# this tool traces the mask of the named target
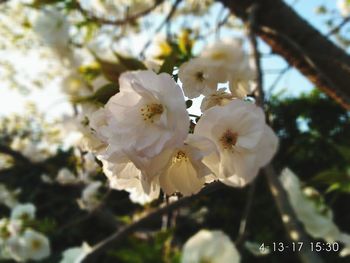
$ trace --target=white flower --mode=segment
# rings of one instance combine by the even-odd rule
[[[148,180],[143,176],[141,171],[131,161],[127,161],[123,163],[111,163],[103,160],[103,170],[105,174],[108,178],[110,183],[110,187],[117,190],[124,190],[130,193],[130,198],[132,202],[138,203],[143,205],[152,201],[158,198],[160,193],[159,183],[155,180]]]
[[[188,139],[185,142],[182,147],[175,148],[174,150],[169,150],[162,153],[162,158],[164,161],[164,156],[168,156],[169,161],[168,162],[164,169],[162,169],[159,175],[159,180],[161,188],[166,194],[170,195],[176,192],[179,192],[186,196],[197,193],[203,186],[205,182],[205,177],[212,174],[211,170],[203,163],[203,158],[215,151],[215,145],[209,140],[200,136],[189,135]],[[156,157],[156,162],[158,162]]]
[[[232,94],[229,93],[225,91],[227,89],[223,88],[221,88],[214,93],[207,96],[203,98],[200,109],[203,112],[210,108],[214,106],[223,106],[227,104],[232,101],[233,97]]]
[[[69,169],[65,168],[61,168],[58,173],[56,179],[57,182],[64,185],[67,184],[73,184],[77,183],[78,179],[77,178]]]
[[[163,73],[158,75],[151,71],[137,71],[124,73],[119,77],[120,88],[120,92],[112,97],[105,106],[107,116],[108,138],[108,155],[124,155],[122,150],[134,150],[138,155],[150,158],[160,153],[163,149],[168,148],[183,142],[187,135],[189,124],[188,114],[186,110],[185,101],[181,90],[170,75]]]
[[[204,162],[216,175],[219,180],[231,186],[244,186],[255,178],[260,168],[266,165],[272,158],[277,149],[278,141],[272,130],[265,124],[265,119],[263,111],[254,104],[236,99],[224,106],[215,106],[206,111],[198,122],[194,134],[206,137],[213,141],[217,146],[218,154],[212,154],[205,158]]]
[[[46,9],[41,11],[35,19],[33,23],[33,28],[36,33],[42,38],[45,43],[53,47],[58,48],[65,48],[68,43],[69,39],[69,25],[67,21],[65,16],[59,11],[55,9]]]
[[[189,239],[185,244],[183,248],[181,263],[200,263],[204,262],[219,263],[236,263],[240,262],[240,256],[235,246],[227,235],[226,235],[221,231],[217,231],[201,230],[196,234]]]
[[[225,71],[223,75],[222,72],[211,60],[204,58],[195,58],[181,65],[179,69],[178,76],[182,83],[182,87],[185,94],[188,98],[195,98],[201,95],[209,95],[213,93],[217,90],[217,86],[219,82],[225,82],[226,78]]]
[[[337,6],[342,16],[346,17],[347,16],[350,14],[350,4],[348,0],[338,0],[337,2]]]
[[[4,204],[5,205],[9,208],[12,208],[18,204],[17,198],[17,194],[20,192],[18,190],[14,191],[10,191],[4,184],[0,184],[0,203]]]
[[[30,203],[26,203],[28,204],[19,204],[13,208],[13,209],[11,212],[11,220],[31,220],[35,218],[35,215],[36,209],[34,205]]]
[[[229,81],[229,85],[231,92],[235,97],[242,98],[251,92],[251,82],[255,77],[255,71],[250,63],[249,57],[244,51],[240,40],[236,40],[234,41],[218,42],[206,49],[201,56],[211,60],[210,64],[215,64],[219,73],[227,75],[225,81]]]
[[[94,209],[100,204],[100,200],[98,195],[98,191],[99,189],[102,185],[102,183],[97,181],[98,182],[93,182],[86,186],[83,191],[82,194],[81,199],[78,200],[78,202],[81,208],[84,209],[88,210],[90,211]]]
[[[50,244],[48,238],[40,233],[37,232],[30,229],[27,229],[22,236],[14,236],[9,239],[7,243],[9,250],[10,255],[17,261],[26,261],[31,259],[34,260],[41,260],[49,256],[51,252],[50,248]]]
[[[60,263],[78,263],[82,262],[82,261],[91,250],[91,248],[88,244],[84,242],[81,247],[76,247],[70,248],[64,251]]]
[[[45,258],[49,256],[51,252],[50,249],[50,244],[48,238],[42,234],[29,229],[28,229],[23,233],[23,238],[29,250],[29,258],[35,260],[40,260]]]
[[[298,218],[303,224],[306,231],[309,235],[316,239],[323,239],[330,243],[337,241],[344,243],[345,247],[340,253],[341,256],[345,256],[350,255],[350,234],[342,233],[333,220],[333,214],[330,208],[326,204],[322,203],[322,198],[316,190],[310,187],[303,189],[302,183],[296,175],[292,171],[287,168],[285,168],[282,172],[279,178],[288,195],[289,200]],[[313,200],[314,197],[320,200]]]

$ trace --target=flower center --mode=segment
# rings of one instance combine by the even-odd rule
[[[203,72],[196,72],[195,76],[198,81],[203,82],[205,78],[205,77]]]
[[[181,150],[180,150],[173,156],[172,161],[173,164],[178,163],[182,161],[186,161],[187,163],[188,159],[188,158],[185,152]]]
[[[233,132],[232,131],[228,129],[223,134],[220,139],[220,141],[224,149],[231,149],[236,145],[238,137],[238,134]]]
[[[215,60],[220,60],[225,59],[226,55],[224,52],[216,51],[217,52],[213,52],[210,57]]]
[[[154,122],[154,120],[162,114],[164,110],[164,108],[162,104],[152,103],[153,104],[148,104],[141,108],[141,114],[144,120],[145,121],[147,122],[148,121],[152,123]]]
[[[40,241],[38,240],[33,240],[31,244],[33,250],[35,250],[35,251],[40,249],[42,245]]]

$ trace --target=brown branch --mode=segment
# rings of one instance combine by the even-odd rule
[[[166,206],[157,209],[153,211],[142,217],[136,221],[122,228],[110,236],[100,242],[94,246],[88,255],[84,258],[83,263],[96,262],[97,257],[104,251],[109,248],[117,244],[122,241],[125,237],[151,222],[156,219],[161,218],[161,216],[165,214],[175,210],[183,206],[188,204],[200,196],[206,195],[223,187],[224,186],[221,182],[216,182],[210,184],[203,189],[197,194],[192,196],[182,198]]]
[[[122,25],[134,22],[138,19],[147,15],[151,12],[165,0],[156,0],[154,4],[148,8],[140,12],[133,15],[127,16],[125,18],[121,19],[111,20],[101,17],[97,16],[94,14],[85,9],[81,6],[80,1],[76,1],[76,7],[89,21],[107,25]]]
[[[29,159],[21,153],[18,151],[14,150],[8,146],[4,145],[0,145],[0,153],[11,156],[14,160],[15,162],[19,162],[23,163],[30,164],[32,163],[30,159]]]
[[[279,180],[277,175],[271,163],[264,168],[264,172],[266,176],[270,190],[273,196],[278,209],[281,215],[283,223],[287,231],[288,236],[292,241],[297,242],[303,242],[303,244],[309,244],[310,242],[309,237],[306,235],[304,230],[298,221],[295,213],[289,202],[287,195]],[[305,247],[297,253],[303,263],[322,263],[323,261],[318,254],[312,251]]]
[[[289,238],[293,241],[300,241],[305,244],[309,243],[309,239],[298,221],[297,217],[290,204],[285,191],[279,181],[272,164],[269,164],[263,169],[265,173],[269,187],[280,213],[284,227],[286,228]],[[256,32],[257,25],[256,24],[256,16],[261,6],[261,1],[260,4],[254,3],[249,9],[249,36],[251,44],[253,50],[254,60],[257,72],[257,85],[256,98],[257,104],[264,108],[265,97],[263,87],[263,77],[261,65],[261,58],[257,43]],[[298,255],[302,262],[309,263],[318,263],[322,262],[321,258],[315,253],[307,249],[302,249],[304,250],[298,251]],[[240,232],[238,242],[242,242],[244,238],[245,232],[246,222],[242,223],[240,228]],[[248,217],[250,207],[246,207],[245,216]],[[247,206],[251,206],[252,204],[247,203]],[[254,199],[251,195],[250,199]],[[284,220],[287,216],[288,220]],[[254,192],[250,194],[253,195]]]
[[[260,7],[256,15],[256,33],[271,47],[272,51],[284,57],[290,65],[295,67],[320,89],[326,93],[340,104],[346,109],[350,109],[350,88],[348,83],[350,83],[350,56],[343,50],[337,46],[325,36],[320,33],[286,4],[281,0],[236,0],[232,1],[228,0],[218,0],[230,9],[232,13],[239,17],[245,22],[249,22],[249,8],[257,3],[261,3]]]

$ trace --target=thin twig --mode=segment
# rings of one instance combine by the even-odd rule
[[[257,38],[255,33],[256,27],[256,13],[259,7],[259,5],[257,4],[253,4],[250,9],[249,24],[249,37],[253,53],[254,62],[256,69],[256,83],[257,87],[255,93],[256,101],[258,105],[263,107],[264,105],[264,98],[263,81],[261,63],[261,58],[260,54],[258,50],[258,45]]]
[[[279,75],[278,75],[274,81],[270,86],[268,89],[268,96],[271,96],[272,93],[277,86],[280,81],[285,74],[292,68],[289,64],[287,67],[280,71]]]
[[[342,22],[338,25],[336,26],[327,33],[326,36],[329,37],[334,34],[338,33],[350,20],[350,16],[348,16],[344,18]]]
[[[235,242],[236,245],[239,246],[243,243],[246,237],[246,231],[249,218],[254,199],[254,196],[256,188],[256,181],[254,181],[250,186],[245,207],[241,221],[238,233],[238,236]]]
[[[162,29],[171,19],[175,13],[177,9],[178,6],[182,0],[176,0],[168,14],[162,22],[155,30],[153,34],[154,35],[158,34]],[[145,53],[153,41],[155,37],[151,37],[146,43],[143,47],[141,51],[139,56],[142,57],[144,57]]]
[[[122,228],[110,236],[100,242],[94,246],[87,256],[84,258],[83,263],[95,262],[96,258],[104,251],[109,248],[121,241],[127,236],[132,233],[156,219],[160,218],[162,215],[186,205],[200,196],[206,195],[223,187],[224,186],[221,182],[216,182],[210,184],[203,189],[197,194],[192,196],[182,198],[166,206],[157,209],[153,211],[142,217],[136,221]]]

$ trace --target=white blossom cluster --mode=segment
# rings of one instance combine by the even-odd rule
[[[19,204],[14,207],[11,212],[10,218],[0,218],[0,259],[11,259],[20,262],[26,262],[32,260],[39,261],[49,256],[51,252],[50,247],[50,243],[47,237],[41,233],[27,226],[28,222],[35,219],[36,208],[33,204],[27,203],[29,204]]]
[[[266,165],[272,158],[277,149],[278,140],[272,130],[266,123],[262,109],[251,102],[240,99],[248,93],[249,82],[253,79],[247,56],[237,41],[232,45],[219,43],[206,50],[203,56],[181,65],[179,75],[186,96],[193,98],[201,94],[206,95],[204,111],[195,128],[189,134],[190,122],[182,90],[170,75],[165,73],[157,74],[150,70],[124,72],[119,78],[119,93],[111,97],[104,107],[90,114],[89,125],[99,142],[97,148],[91,148],[102,162],[104,171],[110,181],[110,186],[115,189],[128,191],[133,201],[143,203],[151,201],[159,196],[160,189],[168,195],[179,193],[186,196],[197,193],[205,184],[217,180],[234,187],[243,187],[255,178],[260,168]],[[217,91],[218,83],[229,80],[231,93],[227,93],[222,90]]]

